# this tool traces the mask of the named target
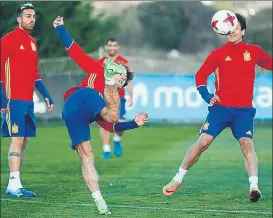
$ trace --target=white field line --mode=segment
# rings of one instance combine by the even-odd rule
[[[164,207],[148,206],[125,205],[108,204],[110,205],[107,205],[111,208],[121,208],[147,210],[167,210],[172,211],[191,212],[200,212],[215,213],[234,214],[255,214],[272,215],[272,212],[266,211],[244,210],[225,210],[196,208],[168,208]],[[41,204],[58,205],[60,206],[64,204],[60,203],[54,203],[38,201],[28,200],[22,200],[8,199],[6,198],[2,199],[1,197],[1,201],[20,202],[37,204]],[[66,206],[70,205],[71,206],[91,206],[91,204],[67,204],[65,203]]]

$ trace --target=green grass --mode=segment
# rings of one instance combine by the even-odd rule
[[[96,167],[100,176],[101,189],[112,212],[112,217],[137,217],[141,218],[168,217],[172,218],[181,217],[263,217],[271,217],[272,205],[272,128],[257,128],[255,138],[256,150],[259,156],[260,182],[260,188],[263,193],[263,199],[257,203],[250,203],[248,199],[248,179],[244,168],[243,159],[239,145],[233,138],[230,130],[225,130],[214,142],[208,150],[201,157],[198,163],[190,170],[178,192],[172,198],[167,198],[161,194],[162,187],[169,182],[180,164],[189,145],[195,141],[200,127],[189,125],[171,126],[162,125],[143,128],[126,133],[123,140],[125,149],[123,157],[104,161],[101,158],[102,151],[97,128],[92,129],[93,143],[93,148],[96,158]],[[77,154],[70,149],[68,136],[63,126],[39,127],[37,138],[30,141],[27,149],[24,163],[21,172],[21,179],[24,186],[36,192],[38,197],[31,199],[20,199],[10,198],[5,195],[9,172],[7,158],[9,143],[7,139],[2,140],[1,147],[1,218],[34,218],[38,217],[49,218],[97,217],[97,211],[84,183],[81,174],[81,165]]]

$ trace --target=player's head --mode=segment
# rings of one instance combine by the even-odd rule
[[[227,40],[230,42],[235,43],[239,42],[244,38],[246,31],[247,25],[246,20],[244,16],[238,13],[236,13],[236,16],[238,20],[238,25],[235,31],[231,33],[228,35],[226,35]]]
[[[106,42],[105,45],[105,49],[107,53],[110,57],[114,57],[117,53],[119,49],[119,46],[117,40],[113,38],[109,38]]]
[[[19,25],[19,27],[27,31],[32,31],[34,27],[36,19],[35,11],[34,6],[30,3],[25,3],[18,8],[17,13],[17,21]]]
[[[134,74],[131,68],[127,65],[121,64],[122,66],[126,68],[127,73],[125,74],[119,74],[115,75],[116,85],[118,89],[122,88],[127,86],[129,82],[131,82],[133,80]]]

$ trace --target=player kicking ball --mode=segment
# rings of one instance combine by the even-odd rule
[[[85,54],[81,48],[73,41],[64,26],[63,18],[57,17],[53,24],[64,45],[72,59],[87,73],[87,76],[79,86],[67,90],[65,94],[65,100],[63,108],[62,117],[65,123],[71,142],[71,148],[77,151],[82,163],[82,171],[83,177],[101,215],[107,215],[111,214],[104,199],[103,198],[99,188],[99,177],[94,165],[94,156],[92,150],[90,139],[90,130],[89,125],[95,121],[102,127],[111,132],[122,131],[137,128],[144,125],[147,122],[148,114],[138,114],[132,122],[117,122],[119,117],[119,102],[118,89],[125,86],[132,80],[133,76],[124,66],[115,63],[108,59],[104,60],[104,68],[91,57]]]
[[[254,126],[253,126],[256,109],[252,107],[253,91],[253,87],[255,76],[255,65],[272,71],[272,57],[263,51],[259,46],[251,44],[246,44],[242,41],[246,31],[246,20],[241,14],[235,14],[239,22],[236,30],[228,35],[226,35],[227,43],[221,47],[213,51],[207,58],[195,76],[197,88],[203,99],[212,106],[209,106],[209,113],[201,129],[199,138],[187,151],[183,161],[176,174],[172,179],[170,183],[163,187],[163,194],[166,196],[172,196],[181,184],[187,172],[198,160],[202,152],[206,150],[212,142],[225,128],[230,127],[235,138],[239,141],[245,160],[245,167],[248,174],[250,183],[249,196],[251,202],[256,202],[261,198],[261,193],[258,187],[258,159],[255,151],[253,142]],[[215,84],[216,94],[209,93],[207,87],[207,78],[214,71],[216,79]]]

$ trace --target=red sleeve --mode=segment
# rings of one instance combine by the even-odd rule
[[[37,43],[35,39],[32,40],[35,42],[35,43],[37,55],[37,61],[36,59],[37,63],[36,70],[35,80],[40,80],[41,78],[38,66],[39,60],[38,51],[38,47]]]
[[[74,41],[73,42],[71,46],[68,50],[68,53],[74,62],[82,69],[87,73],[97,73],[95,74],[102,72],[102,66],[94,59],[86,54],[78,44]]]
[[[201,67],[198,71],[195,76],[196,87],[198,87],[203,85],[207,85],[207,80],[208,76],[216,70],[218,66],[217,56],[215,51],[213,51],[207,58]]]
[[[258,47],[258,50],[257,65],[263,68],[268,70],[272,70],[272,64],[273,60],[271,56],[267,53],[260,47]]]
[[[99,123],[97,124],[101,126],[101,127],[109,132],[115,132],[114,129],[114,123],[110,123],[105,121],[100,120],[96,122]]]
[[[5,81],[5,63],[9,55],[9,40],[8,36],[3,36],[5,37],[1,38],[1,45],[0,43],[1,47],[1,74],[0,81],[3,82]]]

